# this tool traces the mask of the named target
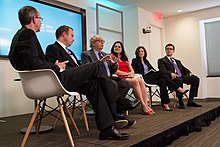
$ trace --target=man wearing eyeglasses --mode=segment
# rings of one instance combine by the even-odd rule
[[[81,55],[83,65],[84,64],[90,63],[97,62],[104,56],[109,55],[101,50],[103,50],[105,41],[104,40],[102,36],[98,35],[95,35],[90,38],[90,45],[91,49],[87,51],[84,51]],[[116,84],[118,88],[118,92],[120,93],[122,97],[126,97],[128,91],[131,87],[127,81],[119,79],[115,77],[113,79],[112,74],[114,74],[117,70],[118,66],[116,57],[112,56],[109,58],[113,58],[113,62],[108,62],[110,61],[104,62],[103,61],[102,67],[103,71],[107,74],[106,75],[112,79],[112,82]],[[125,118],[126,117],[122,114],[117,114],[117,116],[116,120],[127,120],[128,122],[128,124],[124,127],[127,128],[135,124],[136,122],[136,121],[131,119]],[[139,99],[138,101],[133,102],[135,103],[139,103]],[[122,112],[117,112],[120,113]]]
[[[103,140],[108,139],[121,140],[128,139],[130,135],[127,133],[120,133],[114,126],[114,120],[112,112],[110,105],[115,105],[116,101],[121,97],[117,91],[115,85],[111,84],[110,80],[103,72],[100,65],[102,62],[107,60],[109,58],[104,58],[98,62],[80,66],[75,66],[74,68],[66,69],[66,64],[70,61],[60,61],[56,60],[54,63],[50,62],[44,54],[40,44],[36,35],[36,33],[40,31],[41,23],[40,18],[40,14],[34,7],[30,6],[25,6],[20,9],[18,14],[20,22],[22,26],[15,35],[12,41],[9,54],[9,58],[12,65],[16,70],[27,70],[48,69],[52,69],[56,73],[60,80],[62,84],[67,90],[71,91],[75,91],[86,95],[87,96],[96,112],[96,121],[97,127],[99,131],[99,139]],[[61,34],[61,35],[68,43],[72,43],[74,39],[73,29],[68,28],[68,31]],[[44,86],[50,86],[49,84]],[[124,107],[123,109],[128,109],[126,108]]]
[[[195,104],[194,97],[197,97],[199,85],[199,78],[191,73],[191,71],[182,64],[180,60],[172,58],[175,51],[175,46],[172,44],[168,44],[165,46],[165,50],[166,56],[162,58],[158,59],[158,66],[159,70],[167,72],[175,83],[176,83],[181,87],[183,87],[183,83],[188,84],[186,85],[191,85],[190,88],[189,99],[187,103],[187,106],[190,107],[200,107],[202,106],[196,103]],[[182,102],[183,95],[179,93],[177,93],[177,96],[179,100],[179,108],[181,109],[185,109],[185,107],[183,101]]]

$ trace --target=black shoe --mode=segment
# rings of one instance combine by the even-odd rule
[[[202,105],[197,104],[193,101],[189,102],[188,100],[187,106],[190,107],[202,107]]]
[[[179,107],[177,108],[181,109],[185,109],[185,106],[182,99],[179,99]]]
[[[120,129],[126,127],[128,124],[128,120],[124,119],[120,119],[116,121],[115,120],[114,126],[115,128]]]
[[[135,123],[136,125],[136,120],[131,119],[127,118],[122,115],[122,116],[119,117],[119,120],[126,120],[128,122],[126,126],[122,127],[124,128],[128,128],[134,125]]]
[[[169,108],[168,110],[163,104],[162,107],[163,111],[173,111],[173,110]]]
[[[136,125],[136,120],[131,119],[127,119],[128,123],[127,126],[123,127],[126,128],[128,128],[134,125],[135,123]]]
[[[99,139],[102,140],[126,140],[131,136],[127,133],[120,133],[113,125],[111,128],[106,130],[102,131],[99,132]]]

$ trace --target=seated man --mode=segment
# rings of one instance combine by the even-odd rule
[[[57,59],[60,62],[66,61],[66,60],[70,61],[66,64],[66,68],[69,69],[74,68],[81,65],[81,64],[77,59],[74,53],[70,50],[67,47],[71,46],[74,40],[72,37],[72,39],[68,39],[72,36],[69,35],[75,35],[73,34],[73,30],[71,27],[63,25],[64,26],[60,26],[56,31],[56,36],[57,40],[54,44],[48,45],[47,49],[46,50],[46,55],[51,62],[54,63],[55,63]],[[116,123],[115,124],[116,127],[119,128],[126,127],[124,126],[128,125],[128,121],[125,119],[121,119],[120,115],[119,117],[116,111],[112,111],[113,115],[114,118]],[[114,84],[116,83],[111,83]],[[119,103],[121,104],[120,101]],[[115,110],[117,109],[112,109]],[[108,56],[107,57],[108,59]]]
[[[107,55],[108,54],[102,51],[102,50],[104,47],[104,42],[103,37],[99,35],[96,35],[90,38],[90,45],[91,49],[87,51],[84,51],[81,55],[83,65],[84,64],[96,62],[99,62],[103,57]],[[112,74],[116,72],[118,67],[117,60],[116,58],[112,57],[115,61],[111,62],[103,62],[102,64],[102,68],[104,72],[105,70],[106,75],[111,78]],[[120,96],[125,97],[126,96],[128,91],[131,87],[129,83],[127,81],[126,81],[119,79],[120,78],[111,81],[118,85],[118,92],[122,95]],[[128,120],[128,125],[125,127],[129,127],[136,123],[136,121],[134,120],[125,118],[122,114],[119,118]],[[137,103],[139,100],[136,102]]]
[[[100,63],[108,59],[105,58],[99,62],[81,66],[69,69],[65,69],[67,61],[61,62],[57,61],[54,63],[49,62],[47,58],[44,54],[42,50],[41,46],[37,38],[36,33],[40,31],[41,24],[41,17],[39,12],[34,7],[30,6],[25,6],[19,10],[18,14],[19,20],[22,26],[15,35],[12,41],[9,54],[9,59],[13,67],[17,70],[25,70],[48,69],[52,69],[57,75],[65,88],[70,91],[76,91],[86,95],[94,109],[96,113],[95,119],[98,130],[100,130],[99,135],[99,139],[115,139],[117,140],[128,139],[130,135],[126,133],[121,133],[113,126],[114,122],[114,119],[112,111],[116,111],[115,106],[118,99],[123,99],[117,91],[115,85],[111,84],[110,80],[103,72],[101,68]],[[65,34],[72,44],[73,41],[73,33]],[[127,104],[122,106],[121,109],[128,109],[133,108],[131,105]]]
[[[173,44],[167,44],[165,47],[166,56],[162,58],[158,59],[158,66],[159,70],[164,71],[170,75],[173,81],[179,85],[181,87],[183,87],[183,83],[187,83],[185,84],[191,85],[190,88],[189,99],[187,103],[187,106],[190,107],[201,107],[201,105],[195,103],[194,98],[195,97],[197,97],[199,84],[199,78],[191,73],[191,71],[184,66],[183,65],[180,60],[175,59],[174,60],[173,55],[175,51],[175,48]],[[179,100],[179,108],[183,109],[185,108],[184,104],[182,100],[183,95],[179,93],[177,93],[177,96]]]

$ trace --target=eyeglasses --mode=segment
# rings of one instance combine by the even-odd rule
[[[41,17],[36,16],[36,18],[39,18],[42,23],[43,19],[42,17]]]
[[[95,40],[95,43],[97,41],[101,43],[105,43],[105,41],[103,40]]]
[[[173,50],[173,48],[166,48],[166,50]]]

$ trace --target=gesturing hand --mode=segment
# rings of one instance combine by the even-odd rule
[[[114,64],[116,64],[118,62],[119,58],[118,59],[115,55],[111,54],[110,55],[110,61]]]
[[[105,62],[110,60],[110,55],[107,55],[102,58],[100,60],[101,64],[103,62]]]
[[[66,63],[70,62],[68,61],[70,60],[63,61],[65,62],[59,62],[57,59],[55,63],[55,64],[59,66],[60,70],[60,71],[64,71],[66,68]]]

